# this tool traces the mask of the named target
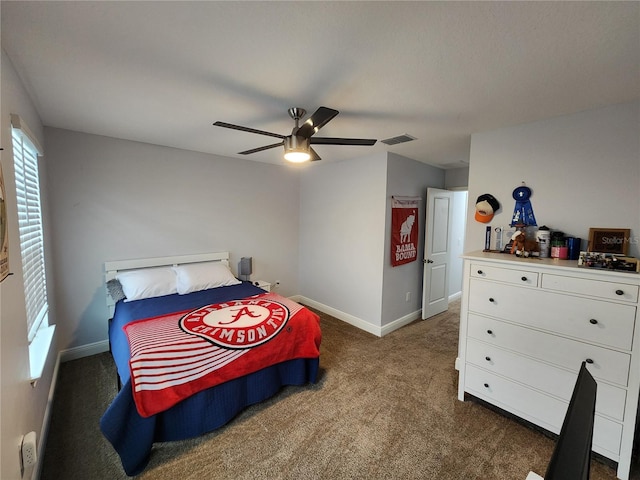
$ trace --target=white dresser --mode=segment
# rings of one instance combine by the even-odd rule
[[[476,252],[464,255],[464,277],[458,358],[456,364],[459,371],[458,399],[463,400],[466,392],[552,432],[559,433],[582,361],[586,361],[590,372],[598,383],[593,451],[618,462],[617,476],[625,480],[629,477],[640,385],[640,329],[638,317],[640,274],[579,268],[576,261],[531,258],[527,259],[499,253]]]

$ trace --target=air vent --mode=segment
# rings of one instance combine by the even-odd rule
[[[458,162],[442,164],[437,165],[441,168],[445,169],[449,169],[468,168],[469,164],[465,162],[461,161]]]
[[[380,141],[388,145],[394,145],[396,144],[408,142],[416,139],[416,138],[410,135],[406,134],[403,134],[398,136],[383,140]]]

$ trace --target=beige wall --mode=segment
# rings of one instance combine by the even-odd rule
[[[640,116],[640,101],[596,109],[536,122],[473,135],[471,143],[469,186],[469,208],[465,246],[466,251],[483,249],[485,225],[474,221],[475,201],[480,194],[491,193],[500,201],[502,207],[491,223],[492,226],[507,226],[510,222],[515,203],[511,192],[524,181],[532,190],[531,202],[539,226],[543,225],[583,239],[585,249],[589,227],[630,228],[632,236],[629,255],[640,256],[640,138],[638,131]]]
[[[29,355],[23,282],[20,253],[16,206],[15,185],[11,139],[10,114],[17,114],[24,121],[40,143],[44,144],[42,123],[29,97],[6,54],[2,50],[1,67],[1,107],[0,126],[3,151],[1,157],[2,168],[5,185],[9,235],[9,259],[11,275],[0,283],[0,441],[0,479],[17,480],[21,478],[19,452],[23,435],[31,431],[36,431],[38,443],[42,441],[50,404],[49,394],[53,379],[53,372],[56,362],[57,349],[53,348],[48,357],[43,375],[33,388],[30,382]],[[48,188],[46,175],[47,163],[45,158],[41,162],[41,181],[45,242],[50,238],[50,225],[46,203],[48,196]],[[23,478],[31,478],[36,469],[32,467],[26,470]],[[48,319],[55,324],[55,312],[51,311]],[[49,279],[49,296],[55,290]],[[47,274],[50,280],[52,272],[48,261]]]
[[[230,264],[235,273],[241,256],[253,257],[253,280],[281,281],[279,293],[286,296],[298,293],[297,259],[298,255],[299,182],[297,169],[239,159],[223,157],[60,129],[45,128],[50,172],[52,221],[56,227],[53,236],[53,253],[56,269],[56,295],[61,349],[71,349],[98,343],[106,348],[107,326],[103,265],[105,261],[222,251],[230,251]]]

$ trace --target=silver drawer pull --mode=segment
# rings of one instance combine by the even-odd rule
[[[589,320],[590,323],[594,325],[595,325],[599,322],[595,319],[593,318]]]
[[[585,363],[592,364],[594,363],[594,360],[590,358],[587,358],[585,361],[587,362]]]
[[[624,295],[624,291],[622,290],[617,289],[615,293],[620,296]]]

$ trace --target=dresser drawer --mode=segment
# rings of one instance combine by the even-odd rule
[[[577,377],[577,372],[555,367],[498,347],[472,339],[467,341],[466,361],[491,372],[501,375],[569,402],[571,398]],[[597,412],[620,421],[624,420],[624,411],[626,395],[626,390],[598,381],[596,408]]]
[[[621,349],[631,350],[636,312],[636,306],[608,302],[536,289],[528,289],[476,279],[472,279],[470,283],[469,298],[469,310],[475,312],[567,336]]]
[[[465,373],[465,391],[524,418],[544,427],[554,433],[558,434],[564,418],[566,403],[558,399],[541,393],[503,378],[467,363]]]
[[[595,378],[611,382],[626,388],[628,380],[631,356],[625,353],[527,328],[517,325],[469,313],[467,319],[467,336],[522,355],[526,355],[577,373],[582,362],[588,359],[593,361],[588,367],[589,371]]]
[[[529,271],[494,267],[481,264],[471,264],[471,269],[470,273],[472,277],[503,282],[525,286],[529,286],[536,287],[538,284],[538,273]]]
[[[467,365],[465,376],[465,391],[525,419],[543,427],[554,433],[559,434],[569,403],[544,394],[520,384],[513,382],[472,365]],[[610,457],[619,455],[622,430],[622,425],[596,414],[594,424],[593,449]]]
[[[635,285],[605,281],[562,276],[560,275],[542,274],[542,288],[565,292],[573,293],[613,300],[634,302],[638,302],[639,286]]]

